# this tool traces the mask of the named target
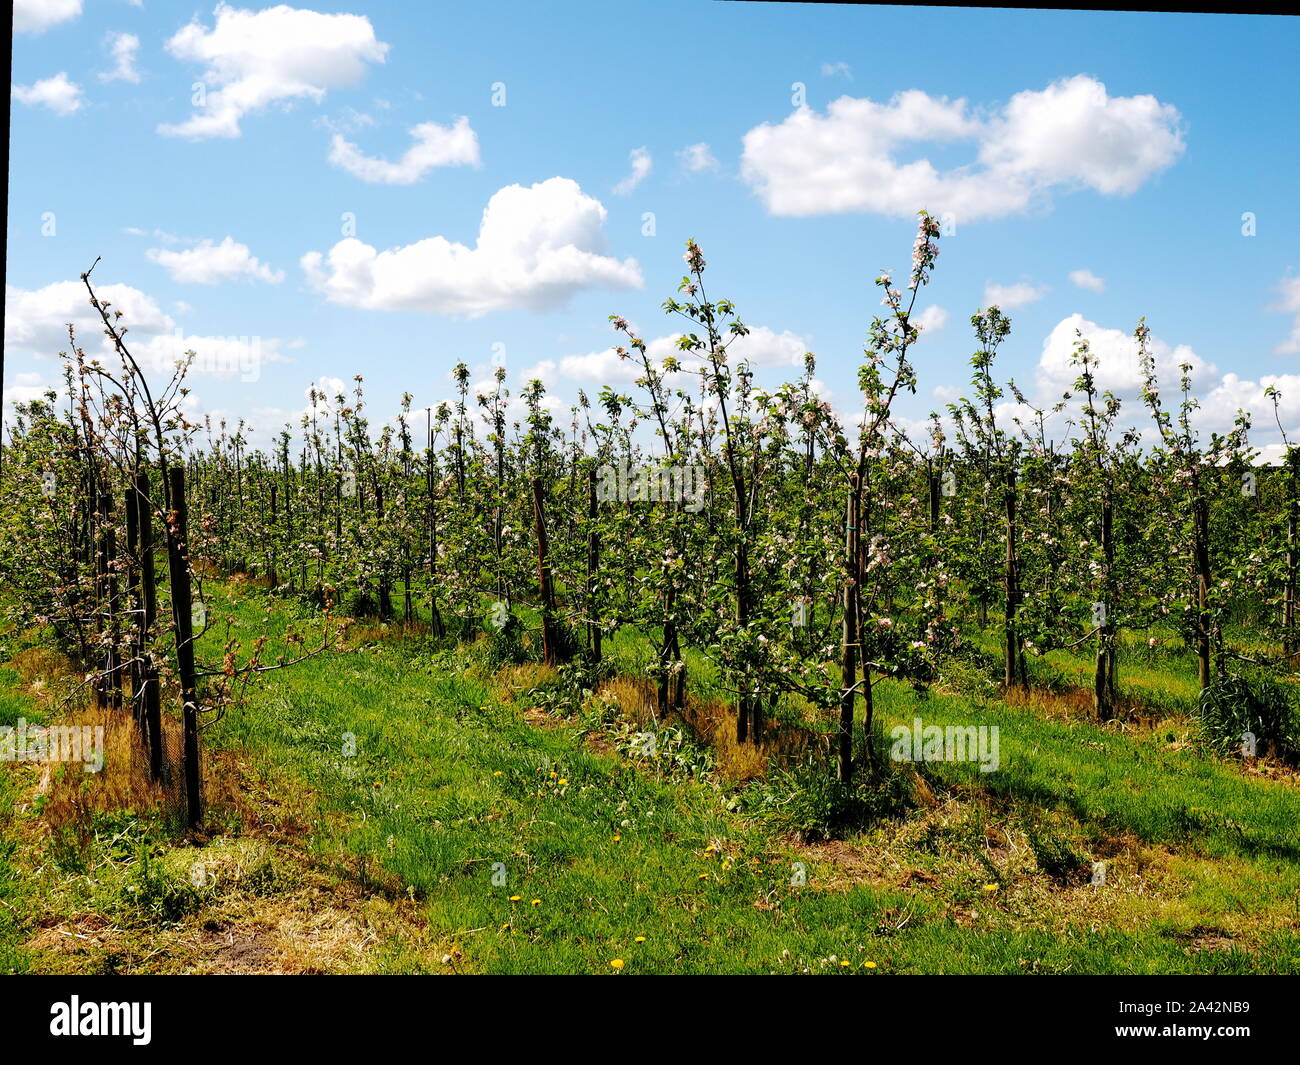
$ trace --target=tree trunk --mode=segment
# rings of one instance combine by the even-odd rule
[[[556,607],[549,558],[549,543],[546,529],[543,493],[541,478],[536,476],[531,479],[531,485],[534,508],[538,564],[538,578],[542,609],[543,659],[547,665],[556,666],[563,660],[555,622]]]
[[[431,626],[432,634],[436,639],[446,636],[446,629],[438,607],[437,580],[438,536],[432,437],[430,432],[427,450],[427,467],[426,471],[428,506],[429,567],[430,589]]]
[[[391,570],[386,550],[381,563],[378,593],[379,617],[386,622],[394,616],[391,589]],[[376,525],[380,537],[386,536],[385,507],[383,487],[376,481],[374,488]]]
[[[178,675],[183,701],[183,754],[188,826],[195,831],[202,821],[197,682],[193,640],[191,579],[189,565],[187,530],[188,520],[185,493],[185,474],[182,465],[169,470],[171,511],[167,532],[167,546]]]
[[[763,711],[757,694],[750,690],[751,676],[737,677],[739,690],[737,722],[737,742],[757,745],[761,742],[763,727]],[[751,597],[747,547],[742,514],[741,536],[736,548],[735,561],[737,627],[743,631],[749,625]]]
[[[600,665],[602,658],[602,632],[596,613],[596,588],[599,574],[600,554],[600,538],[597,526],[598,508],[596,487],[597,475],[594,467],[588,471],[588,527],[587,550],[586,599],[587,622],[586,626],[588,657],[591,665]]]
[[[142,747],[147,745],[147,737],[143,727],[141,667],[144,643],[140,625],[143,613],[143,599],[140,581],[139,552],[139,524],[137,500],[134,483],[125,490],[123,498],[128,561],[127,576],[127,589],[134,626],[134,630],[128,641],[127,650],[130,661],[128,672],[131,694],[131,711],[133,720],[139,730]]]
[[[139,636],[142,652],[140,667],[142,727],[147,740],[151,780],[161,781],[163,770],[163,749],[160,688],[157,665],[153,661],[150,645],[156,624],[158,606],[154,551],[155,545],[149,473],[142,469],[135,476],[135,496],[138,526],[142,614],[139,620]]]
[[[1099,720],[1108,721],[1114,717],[1117,686],[1115,677],[1116,659],[1114,644],[1115,629],[1111,613],[1113,609],[1113,567],[1114,557],[1113,534],[1113,504],[1108,490],[1104,490],[1102,499],[1101,540],[1103,563],[1101,590],[1103,615],[1098,625],[1098,639],[1096,652],[1094,682],[1094,705]]]
[[[1284,653],[1289,656],[1295,654],[1297,649],[1296,624],[1297,550],[1297,530],[1300,525],[1300,502],[1298,498],[1297,485],[1300,463],[1300,449],[1290,448],[1288,454],[1287,511],[1288,518],[1286,543],[1284,601],[1283,607]]]
[[[838,775],[841,782],[850,783],[853,777],[852,740],[858,648],[859,644],[858,621],[859,572],[858,567],[859,500],[860,481],[856,472],[851,478],[846,508],[845,537],[846,576],[843,606],[842,685],[837,743],[838,763]]]
[[[1194,560],[1196,577],[1197,621],[1196,643],[1197,647],[1199,685],[1203,689],[1209,686],[1211,679],[1211,644],[1209,600],[1211,581],[1209,546],[1208,513],[1206,503],[1198,483],[1194,489]]]
[[[270,486],[270,528],[269,532],[270,548],[270,567],[269,578],[272,589],[277,588],[279,583],[278,570],[278,553],[277,542],[279,521],[278,516],[278,486],[273,483]]]
[[[116,525],[113,520],[113,497],[107,488],[101,493],[100,510],[103,521],[102,538],[102,553],[105,621],[107,640],[104,656],[106,706],[112,712],[120,711],[122,704],[121,641],[119,617]]]
[[[1007,689],[1017,686],[1022,680],[1019,669],[1019,643],[1017,631],[1017,615],[1019,600],[1017,569],[1017,525],[1016,470],[1009,462],[1005,474],[1004,498],[1005,520],[1004,616],[1005,655],[1004,684]]]

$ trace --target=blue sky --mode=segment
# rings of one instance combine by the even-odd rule
[[[192,383],[194,413],[248,418],[261,440],[303,409],[309,382],[365,375],[372,417],[386,417],[408,391],[417,409],[450,397],[449,368],[462,358],[485,380],[495,356],[518,386],[539,375],[562,407],[606,381],[627,390],[606,316],[622,313],[665,353],[674,327],[658,307],[679,281],[686,238],[703,245],[711,294],[732,298],[755,333],[747,350],[767,386],[795,377],[803,349],[817,353],[819,382],[847,419],[858,407],[854,380],[870,318],[882,309],[872,281],[883,267],[905,280],[918,207],[950,215],[915,357],[921,388],[903,414],[920,420],[968,381],[972,312],[997,301],[1015,322],[999,364],[1033,396],[1049,403],[1074,376],[1066,360],[1078,327],[1103,357],[1103,381],[1132,397],[1137,365],[1125,336],[1145,314],[1166,367],[1192,360],[1206,428],[1227,429],[1238,405],[1255,408],[1258,444],[1274,442],[1262,386],[1279,386],[1288,430],[1300,434],[1300,115],[1294,82],[1300,23],[1272,17],[845,7],[700,2],[452,5],[362,1],[275,8],[100,0],[18,0],[14,57],[6,307],[7,403],[55,382],[65,321],[89,322],[72,282],[99,255],[94,278],[130,315],[136,347],[155,358],[191,346],[201,354]],[[82,346],[100,343],[87,324]]]

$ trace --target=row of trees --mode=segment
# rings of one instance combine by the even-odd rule
[[[85,680],[67,697],[70,702],[91,702],[102,711],[131,713],[152,780],[182,794],[187,824],[196,829],[203,818],[199,732],[218,718],[239,689],[258,673],[289,664],[284,655],[274,665],[261,662],[262,637],[241,662],[235,640],[227,643],[220,663],[199,662],[195,645],[208,623],[202,591],[203,551],[196,549],[186,469],[195,461],[188,448],[194,429],[182,415],[188,357],[161,388],[154,388],[131,353],[121,312],[96,296],[90,278],[94,266],[80,277],[112,347],[111,361],[88,358],[70,325],[68,351],[64,353],[64,394],[18,407],[3,471],[0,553],[5,608],[20,628],[45,624],[65,651],[85,670]],[[170,758],[164,725],[164,702],[173,700],[182,735],[179,765]],[[204,511],[199,529],[210,528],[213,518]]]
[[[1027,685],[1029,655],[1089,641],[1096,652],[1094,703],[1102,719],[1117,713],[1121,632],[1173,628],[1195,652],[1204,686],[1237,654],[1224,633],[1246,617],[1287,657],[1297,653],[1296,582],[1300,449],[1289,447],[1282,468],[1257,467],[1244,414],[1230,433],[1200,436],[1186,367],[1173,410],[1163,400],[1145,323],[1133,335],[1145,385],[1137,411],[1097,385],[1098,359],[1080,337],[1075,388],[1048,409],[1036,409],[995,364],[1013,323],[994,306],[971,318],[976,347],[968,396],[949,406],[950,439],[937,416],[918,434],[896,414],[899,396],[916,391],[914,307],[937,262],[939,226],[922,212],[906,285],[877,277],[885,311],[872,321],[859,374],[861,418],[845,425],[818,393],[811,353],[798,380],[765,391],[729,349],[748,332],[733,303],[707,295],[703,252],[688,242],[685,277],[663,309],[682,324],[675,356],[656,361],[623,317],[610,319],[639,375],[632,395],[606,387],[594,399],[581,392],[566,422],[536,380],[512,397],[504,369],[473,396],[469,368],[456,365],[454,400],[417,412],[406,395],[395,419],[372,425],[360,376],[350,396],[311,391],[309,411],[268,449],[250,447],[243,424],[189,427],[178,413],[184,367],[155,401],[105,308],[105,326],[128,373],[120,380],[72,347],[66,396],[28,404],[13,425],[4,481],[3,570],[19,609],[45,620],[101,677],[116,678],[159,633],[145,606],[136,611],[152,541],[122,525],[130,563],[118,570],[91,547],[120,521],[96,501],[110,481],[152,516],[182,561],[171,587],[175,663],[184,671],[183,574],[250,572],[281,591],[387,619],[428,620],[435,638],[517,638],[525,605],[534,609],[545,660],[601,662],[603,640],[629,626],[651,640],[659,712],[683,708],[689,687],[686,648],[713,658],[735,699],[738,741],[758,743],[780,698],[795,692],[838,721],[837,774],[879,768],[873,737],[873,685],[883,676],[927,683],[964,639],[1000,621],[1006,686]],[[115,644],[113,597],[128,602],[142,634],[126,652]],[[225,684],[264,668],[256,653],[244,666],[225,664]],[[176,524],[181,485],[189,486],[189,533]],[[1156,444],[1140,447],[1136,422],[1154,427]],[[76,490],[42,494],[49,477]],[[74,524],[80,550],[64,552]]]

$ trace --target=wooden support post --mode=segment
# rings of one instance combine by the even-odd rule
[[[192,592],[188,553],[187,525],[188,521],[185,491],[185,472],[183,466],[174,466],[168,472],[172,508],[168,525],[167,545],[178,675],[183,701],[183,755],[188,825],[193,830],[200,826],[202,817],[198,717],[199,711],[192,620]]]

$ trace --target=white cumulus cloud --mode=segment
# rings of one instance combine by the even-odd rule
[[[810,349],[806,338],[787,330],[778,333],[767,326],[751,327],[749,334],[733,338],[728,345],[728,362],[733,366],[747,360],[755,369],[773,367],[802,367],[804,354]],[[587,385],[630,384],[644,373],[639,354],[633,352],[624,360],[612,346],[603,350],[579,355],[567,355],[560,360],[559,373],[564,378]],[[665,358],[672,357],[682,366],[682,372],[697,372],[703,360],[700,355],[680,351],[678,342],[682,334],[676,333],[658,337],[646,342],[646,354],[654,366],[661,367]]]
[[[218,244],[206,239],[190,249],[176,250],[154,248],[146,250],[146,256],[166,269],[177,283],[210,285],[225,281],[245,279],[277,284],[284,280],[284,273],[273,269],[253,256],[248,246],[227,236]]]
[[[36,289],[29,290],[6,285],[5,304],[5,348],[51,357],[69,349],[68,324],[75,326],[78,344],[89,351],[95,347],[97,339],[107,342],[99,315],[89,304],[89,296],[82,282],[61,281]],[[174,324],[153,299],[139,290],[124,284],[96,286],[96,296],[111,303],[110,311],[122,310],[123,322],[134,335],[155,335],[171,329]]]
[[[1048,410],[1068,392],[1073,395],[1062,413],[1048,417],[1048,435],[1057,440],[1082,431],[1082,397],[1075,385],[1082,367],[1073,360],[1080,338],[1087,341],[1094,360],[1093,375],[1097,393],[1113,392],[1121,403],[1116,429],[1137,429],[1142,447],[1159,446],[1159,434],[1141,394],[1143,379],[1137,343],[1130,330],[1101,326],[1077,313],[1061,320],[1046,337],[1034,374],[1033,405]],[[1177,416],[1184,363],[1188,366],[1190,392],[1198,407],[1190,414],[1193,427],[1202,434],[1229,431],[1241,410],[1251,414],[1251,443],[1265,452],[1260,461],[1276,460],[1281,441],[1268,388],[1279,391],[1278,417],[1292,441],[1300,439],[1300,374],[1263,375],[1257,380],[1245,379],[1232,372],[1224,373],[1186,343],[1174,344],[1152,333],[1147,344],[1155,362],[1157,387],[1165,410]],[[1030,407],[1008,400],[997,406],[998,419],[1009,422],[1012,417],[1032,419]],[[934,398],[948,403],[966,391],[961,387],[943,386],[934,389]]]
[[[6,383],[3,393],[3,404],[7,407],[45,398],[46,393],[52,391],[60,395],[65,391],[60,383],[48,382],[39,373],[26,372],[13,375],[12,381]]]
[[[1059,398],[1064,391],[1071,391],[1081,369],[1072,360],[1080,333],[1089,343],[1091,352],[1098,362],[1093,376],[1098,391],[1110,390],[1131,400],[1140,396],[1142,378],[1135,340],[1130,332],[1101,326],[1076,313],[1059,322],[1045,340],[1036,371],[1036,378],[1042,399],[1049,401]],[[1181,376],[1180,363],[1191,364],[1190,378],[1193,389],[1202,391],[1216,386],[1219,380],[1218,369],[1185,344],[1174,346],[1154,336],[1150,340],[1151,352],[1155,358],[1158,384],[1162,391],[1176,390]]]
[[[79,86],[69,80],[66,72],[61,72],[54,76],[38,81],[29,86],[12,85],[13,97],[20,102],[30,106],[43,106],[60,115],[70,115],[82,107],[81,90]]]
[[[632,150],[629,154],[632,169],[630,174],[616,185],[613,191],[615,195],[626,195],[631,193],[644,179],[650,172],[652,168],[652,156],[644,146]]]
[[[117,283],[94,286],[97,298],[110,304],[109,313],[122,312],[118,325],[127,329],[126,344],[139,364],[148,375],[170,375],[176,362],[192,350],[196,353],[189,372],[192,377],[237,378],[244,381],[255,381],[266,363],[289,361],[281,351],[283,342],[276,337],[187,335],[151,296],[131,286]],[[89,293],[82,282],[62,281],[31,290],[6,285],[5,302],[5,349],[47,359],[69,350],[68,324],[73,325],[78,346],[91,358],[99,358],[112,365],[114,345],[104,333],[99,313],[89,305]]]
[[[926,335],[942,330],[947,325],[949,318],[949,312],[943,307],[931,304],[913,318],[913,322],[921,331],[922,338]]]
[[[1273,306],[1274,310],[1294,315],[1291,332],[1288,338],[1277,345],[1274,350],[1276,354],[1300,354],[1300,276],[1283,279],[1279,286],[1282,296],[1281,300]]]
[[[773,215],[804,216],[856,211],[907,217],[923,207],[937,213],[952,213],[963,221],[1001,217],[1025,210],[1036,201],[1046,202],[1052,190],[1088,187],[1105,195],[1127,195],[1177,160],[1184,148],[1179,111],[1151,96],[1110,97],[1102,83],[1084,74],[1058,81],[1044,89],[1020,91],[999,111],[987,116],[974,114],[964,99],[937,98],[915,89],[897,94],[887,103],[845,96],[831,102],[823,116],[804,105],[778,124],[762,123],[743,136],[742,175]],[[899,163],[897,155],[914,144],[968,142],[975,148],[970,162],[941,172],[926,157]]]
[[[13,8],[13,24],[14,32],[39,34],[56,25],[77,18],[82,12],[82,0],[15,0]]]
[[[371,183],[401,185],[414,184],[435,168],[449,166],[479,166],[481,162],[477,137],[466,116],[462,116],[450,127],[428,122],[416,125],[409,131],[414,142],[397,162],[367,156],[357,146],[338,132],[332,137],[329,161],[359,179]]]
[[[1023,91],[1012,97],[1003,115],[991,124],[981,146],[980,160],[1001,176],[1019,179],[1030,185],[1086,185],[1105,195],[1130,195],[1150,177],[1173,163],[1184,150],[1178,111],[1172,105],[1160,103],[1154,96],[1110,97],[1102,83],[1083,74],[1056,82],[1043,91]]]
[[[633,382],[641,373],[639,361],[619,358],[612,346],[601,351],[578,355],[566,355],[560,361],[560,372],[567,379],[586,384],[597,385]],[[647,343],[647,351],[653,362],[661,362],[663,357],[671,352],[661,339]]]
[[[1045,293],[1047,289],[1025,282],[1006,285],[987,283],[984,292],[984,307],[997,306],[1003,310],[1013,310],[1027,305],[1040,299]]]
[[[1077,269],[1069,273],[1069,280],[1077,287],[1089,290],[1099,294],[1105,292],[1105,281],[1087,269]]]
[[[756,367],[803,367],[803,355],[810,349],[806,339],[788,330],[778,333],[765,326],[751,327],[749,334],[737,337],[728,344],[728,361],[734,364],[740,360],[746,360]]]
[[[105,39],[105,48],[113,59],[115,64],[112,70],[100,73],[99,77],[103,81],[123,80],[132,83],[139,83],[141,77],[134,66],[141,42],[136,35],[123,32],[110,32]]]
[[[683,168],[689,172],[696,173],[719,169],[719,163],[712,153],[709,145],[704,142],[699,142],[678,151],[677,156]]]
[[[166,48],[178,60],[202,64],[203,101],[185,122],[158,126],[161,134],[192,138],[239,137],[241,118],[275,103],[285,104],[298,99],[322,100],[328,89],[357,85],[364,79],[369,63],[383,63],[389,46],[377,40],[368,17],[348,14],[327,14],[280,5],[256,12],[232,7],[223,1],[215,9],[215,24],[211,30],[194,20],[169,39]]]
[[[1206,390],[1201,399],[1198,422],[1208,428],[1224,432],[1230,428],[1239,410],[1252,413],[1252,437],[1278,435],[1272,400],[1265,392],[1271,386],[1279,392],[1277,415],[1294,443],[1297,439],[1295,426],[1300,425],[1300,375],[1263,375],[1258,381],[1246,380],[1233,373],[1226,373],[1213,387]]]
[[[494,310],[520,308],[540,311],[561,305],[578,290],[598,286],[640,288],[644,282],[636,259],[619,260],[602,254],[606,208],[569,178],[555,177],[528,187],[513,185],[497,190],[485,208],[474,248],[436,236],[381,252],[355,238],[345,238],[326,253],[310,251],[299,260],[311,285],[335,303],[368,309],[424,311],[478,317]]]

